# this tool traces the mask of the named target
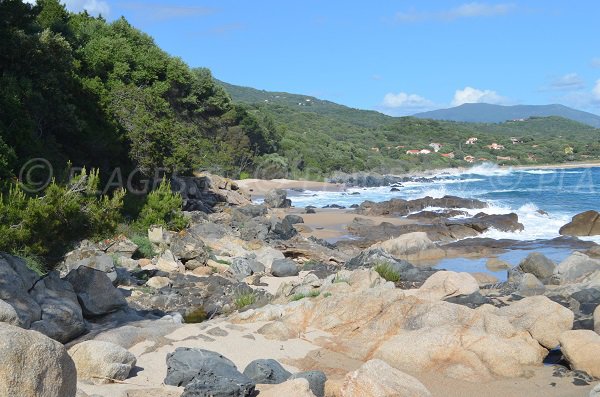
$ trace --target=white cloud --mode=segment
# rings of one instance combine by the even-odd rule
[[[142,17],[150,20],[154,20],[158,21],[179,18],[185,18],[201,16],[213,14],[216,10],[212,8],[201,6],[185,6],[175,5],[167,2],[163,3],[128,2],[119,4],[124,8],[134,11]]]
[[[600,101],[600,79],[598,79],[595,83],[595,85],[592,91],[592,93],[594,100],[599,101]]]
[[[418,109],[430,107],[433,105],[433,102],[419,95],[415,94],[410,94],[402,92],[397,93],[389,93],[385,95],[383,100],[382,105],[387,108],[403,108]]]
[[[496,91],[490,90],[481,90],[468,86],[461,90],[456,90],[452,103],[453,106],[458,106],[467,103],[479,103],[502,104],[507,102],[507,99],[504,97],[499,95]]]
[[[454,8],[432,12],[411,10],[406,12],[398,12],[395,17],[396,21],[401,22],[415,22],[433,20],[451,21],[463,18],[488,17],[499,16],[505,15],[513,11],[517,7],[511,3],[491,4],[476,2],[462,4]]]
[[[576,73],[569,73],[562,76],[553,79],[548,86],[543,89],[550,90],[576,90],[584,88],[585,85],[583,79]]]
[[[85,10],[91,15],[97,16],[101,14],[103,16],[107,16],[110,11],[110,7],[106,1],[90,0],[64,0],[60,2],[62,2],[66,7],[69,11],[76,12],[81,12]],[[36,4],[36,0],[24,0],[24,2],[31,4]]]

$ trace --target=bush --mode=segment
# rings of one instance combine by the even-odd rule
[[[172,192],[170,182],[163,178],[157,189],[153,190],[148,196],[138,218],[134,224],[134,228],[141,232],[145,232],[153,225],[166,227],[170,230],[180,230],[186,227],[188,223],[187,219],[183,216],[182,209],[183,202],[180,194]]]
[[[132,242],[136,244],[138,247],[136,254],[142,258],[152,258],[155,254],[155,250],[153,245],[147,236],[142,234],[135,234],[130,238]]]
[[[99,195],[97,191],[99,180],[97,171],[88,172],[84,169],[64,187],[54,181],[39,195],[28,195],[21,185],[13,184],[7,195],[0,195],[0,251],[15,252],[23,252],[30,256],[39,258],[48,264],[57,262],[73,243],[85,238],[98,239],[107,237],[114,232],[121,219],[122,200],[124,195],[122,190],[115,191],[112,197]]]
[[[375,266],[374,269],[379,275],[387,281],[397,282],[400,280],[400,276],[398,272],[388,263],[380,263]]]
[[[254,291],[250,292],[248,292],[237,294],[234,301],[237,308],[240,309],[253,304],[257,302],[257,297]]]

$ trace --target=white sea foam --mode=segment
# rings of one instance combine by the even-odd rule
[[[557,172],[556,170],[542,169],[533,169],[529,170],[519,170],[515,172],[530,174],[537,175],[553,174]]]
[[[511,174],[513,172],[512,168],[501,168],[497,165],[492,163],[483,163],[472,167],[465,171],[464,174],[478,175],[487,176],[503,176]]]

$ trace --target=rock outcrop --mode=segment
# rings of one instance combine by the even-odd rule
[[[573,236],[592,236],[600,234],[600,214],[596,211],[591,210],[575,215],[569,223],[560,228],[559,234]]]
[[[211,213],[215,211],[215,207],[226,206],[238,206],[249,205],[252,203],[248,194],[241,189],[233,180],[216,175],[205,173],[194,177],[186,177],[178,176],[171,179],[171,186],[174,191],[180,193],[183,199],[183,209],[186,211],[201,211],[207,213]]]
[[[600,335],[590,330],[574,330],[565,332],[560,335],[560,343],[562,352],[572,369],[581,370],[596,378],[600,377]]]

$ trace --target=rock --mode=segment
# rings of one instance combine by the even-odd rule
[[[444,251],[439,248],[430,240],[425,232],[415,232],[404,234],[396,238],[385,241],[374,245],[370,248],[381,248],[392,255],[396,258],[411,260],[416,259],[420,260],[441,258],[445,256]]]
[[[570,283],[577,281],[590,274],[599,270],[600,270],[600,260],[593,259],[580,252],[575,252],[561,262],[557,267],[555,271],[555,275],[561,284]]]
[[[596,378],[600,377],[600,335],[590,330],[572,330],[564,332],[560,335],[560,342],[561,350],[564,356],[569,363],[572,369],[577,370],[581,370]]]
[[[164,381],[165,384],[175,386],[184,386],[185,390],[181,397],[249,397],[253,395],[256,384],[246,376],[239,372],[231,361],[218,353],[206,350],[179,347],[174,352],[168,354],[166,359],[167,365],[167,375]]]
[[[203,266],[195,268],[192,272],[193,274],[199,276],[207,276],[211,275],[216,271],[215,268],[214,268],[210,266]]]
[[[128,378],[131,369],[136,365],[136,357],[127,350],[113,343],[93,340],[89,340],[75,345],[70,348],[68,352],[76,366],[78,379],[82,379],[90,381],[96,384],[112,383],[113,380],[122,381]]]
[[[18,315],[15,309],[11,305],[0,299],[0,322],[4,322],[13,325],[18,326],[20,322]]]
[[[265,271],[265,267],[259,262],[253,259],[249,258],[242,258],[238,257],[233,259],[230,266],[230,270],[237,279],[241,281],[246,277],[250,276],[257,273],[262,273]]]
[[[23,260],[14,256],[0,252],[0,298],[8,304],[12,306],[18,317],[15,325],[25,328],[29,328],[32,322],[37,321],[41,319],[41,309],[38,304],[28,293],[39,278],[36,273],[28,268]]]
[[[366,215],[371,215],[375,216],[388,215],[404,216],[414,212],[421,211],[428,207],[449,208],[463,208],[467,209],[486,208],[488,203],[473,199],[465,199],[453,196],[445,196],[441,198],[426,197],[414,200],[410,200],[394,199],[387,201],[377,203],[369,201],[364,201],[356,211],[361,214]]]
[[[517,328],[525,330],[543,346],[549,349],[555,348],[559,343],[559,337],[565,331],[572,329],[573,325],[574,315],[572,311],[551,300],[544,296],[533,296],[514,302],[508,306],[497,309],[496,314],[507,317],[511,324]]]
[[[202,240],[198,239],[186,230],[184,230],[174,235],[171,242],[170,249],[175,257],[183,261],[195,260],[204,265],[208,259],[208,255],[205,249],[205,245]]]
[[[293,225],[298,224],[302,224],[304,223],[304,219],[301,216],[292,214],[289,214],[284,217],[284,220],[287,220],[287,222]]]
[[[61,278],[63,277],[71,271],[81,267],[85,267],[98,270],[104,272],[113,283],[117,278],[116,270],[114,264],[114,260],[112,256],[97,248],[85,246],[85,242],[83,242],[81,247],[66,254],[63,263],[59,266]]]
[[[63,345],[35,331],[29,331],[4,323],[0,323],[0,395],[8,397],[34,396],[39,397],[75,397],[77,389],[77,374],[75,366]]]
[[[311,370],[293,374],[289,379],[305,379],[308,381],[311,392],[313,393],[315,397],[325,397],[325,385],[327,381],[327,376],[323,371],[317,370]]]
[[[278,259],[274,260],[271,266],[271,274],[276,277],[283,277],[296,276],[300,273],[296,264],[293,260],[287,258],[285,259]]]
[[[184,265],[179,261],[177,259],[170,250],[165,250],[160,256],[156,264],[157,268],[162,271],[172,273],[170,272],[175,272],[184,273],[185,269]]]
[[[65,278],[73,287],[83,311],[83,315],[87,318],[94,317],[117,311],[118,310],[127,307],[127,302],[119,290],[114,287],[105,273],[97,270],[85,267],[79,267],[68,274]]]
[[[494,272],[509,269],[511,268],[511,265],[497,258],[489,258],[486,263],[486,266],[489,270]]]
[[[545,287],[543,283],[534,275],[530,273],[526,273],[521,276],[518,286],[517,291],[520,295],[524,296],[528,296],[541,295],[545,292]]]
[[[270,359],[257,359],[249,363],[242,373],[258,384],[279,384],[289,379],[292,374],[283,368],[276,360]]]
[[[575,215],[570,222],[559,229],[559,234],[573,236],[592,236],[600,234],[600,214],[596,211],[591,210]]]
[[[208,265],[208,260],[207,258],[206,263],[203,263],[195,259],[193,259],[185,262],[184,266],[186,270],[190,270],[193,271],[199,268],[206,267],[207,263]]]
[[[600,383],[598,384],[596,384],[590,392],[589,397],[600,397]]]
[[[425,397],[430,397],[431,393],[427,390],[425,386],[415,378],[390,366],[382,360],[375,359],[366,362],[357,370],[346,375],[341,391],[341,395],[345,397],[392,397],[396,396]]]
[[[266,205],[247,205],[242,207],[236,208],[232,210],[233,219],[239,218],[240,219],[250,219],[264,216],[268,214],[268,209]]]
[[[165,234],[165,232],[162,226],[155,226],[157,227],[152,227],[148,229],[148,239],[153,243],[159,245],[163,244],[167,244],[169,243],[168,239]]]
[[[533,275],[545,284],[549,283],[550,280],[555,271],[556,265],[542,254],[535,252],[528,255],[518,266],[524,273],[528,273]]]
[[[316,210],[313,208],[306,208],[305,213],[308,214],[316,214]]]
[[[480,272],[471,273],[472,277],[473,276],[480,286],[484,286],[489,285],[496,284],[500,281],[499,280],[498,278],[488,273]]]
[[[474,293],[466,295],[462,295],[452,296],[444,299],[444,301],[461,305],[474,309],[479,307],[485,304],[491,304],[492,302],[490,298],[484,296],[478,291],[474,292]]]
[[[524,230],[524,226],[518,221],[518,215],[514,213],[497,215],[490,215],[483,213],[479,213],[472,218],[452,220],[445,222],[447,226],[459,225],[468,227],[480,233],[482,233],[490,229],[494,229],[499,231],[510,232],[520,231]]]
[[[479,291],[479,285],[473,276],[468,273],[464,272],[459,273],[450,271],[439,271],[430,276],[419,289],[406,291],[423,299],[440,300],[462,295],[469,295]]]
[[[184,211],[201,211],[207,213],[215,212],[215,207],[224,206],[246,206],[252,204],[249,194],[240,188],[236,182],[230,179],[207,173],[203,173],[193,177],[174,176],[171,181],[172,190],[180,193],[183,199],[183,207]]]
[[[56,271],[50,273],[38,282],[31,291],[31,295],[38,303],[41,309],[41,319],[31,323],[30,328],[62,343],[66,343],[87,331],[78,298],[71,284],[61,279]]]
[[[139,270],[140,266],[139,261],[131,258],[128,258],[124,256],[120,256],[116,258],[116,262],[117,266],[118,267],[122,267],[128,271],[134,271]],[[119,278],[118,269],[117,267],[117,270],[117,279]]]
[[[287,208],[291,207],[291,200],[287,199],[287,192],[282,189],[276,189],[266,193],[264,199],[264,203],[267,207],[274,208]]]
[[[134,243],[123,235],[117,237],[109,240],[104,240],[100,245],[101,249],[111,256],[115,256],[118,258],[126,258],[131,259],[134,254],[138,249],[139,247]]]
[[[268,235],[268,238],[278,240],[288,240],[292,238],[298,234],[297,230],[294,227],[286,218],[281,221],[273,224]]]
[[[163,288],[168,287],[171,285],[171,281],[168,277],[164,277],[156,276],[155,277],[151,277],[146,283],[146,285],[152,288],[159,289]]]
[[[593,313],[594,329],[596,333],[600,334],[600,305],[598,305],[594,311]]]
[[[309,383],[306,379],[292,379],[285,382],[276,385],[265,390],[261,390],[260,397],[306,397],[315,397],[315,394],[311,391]]]

